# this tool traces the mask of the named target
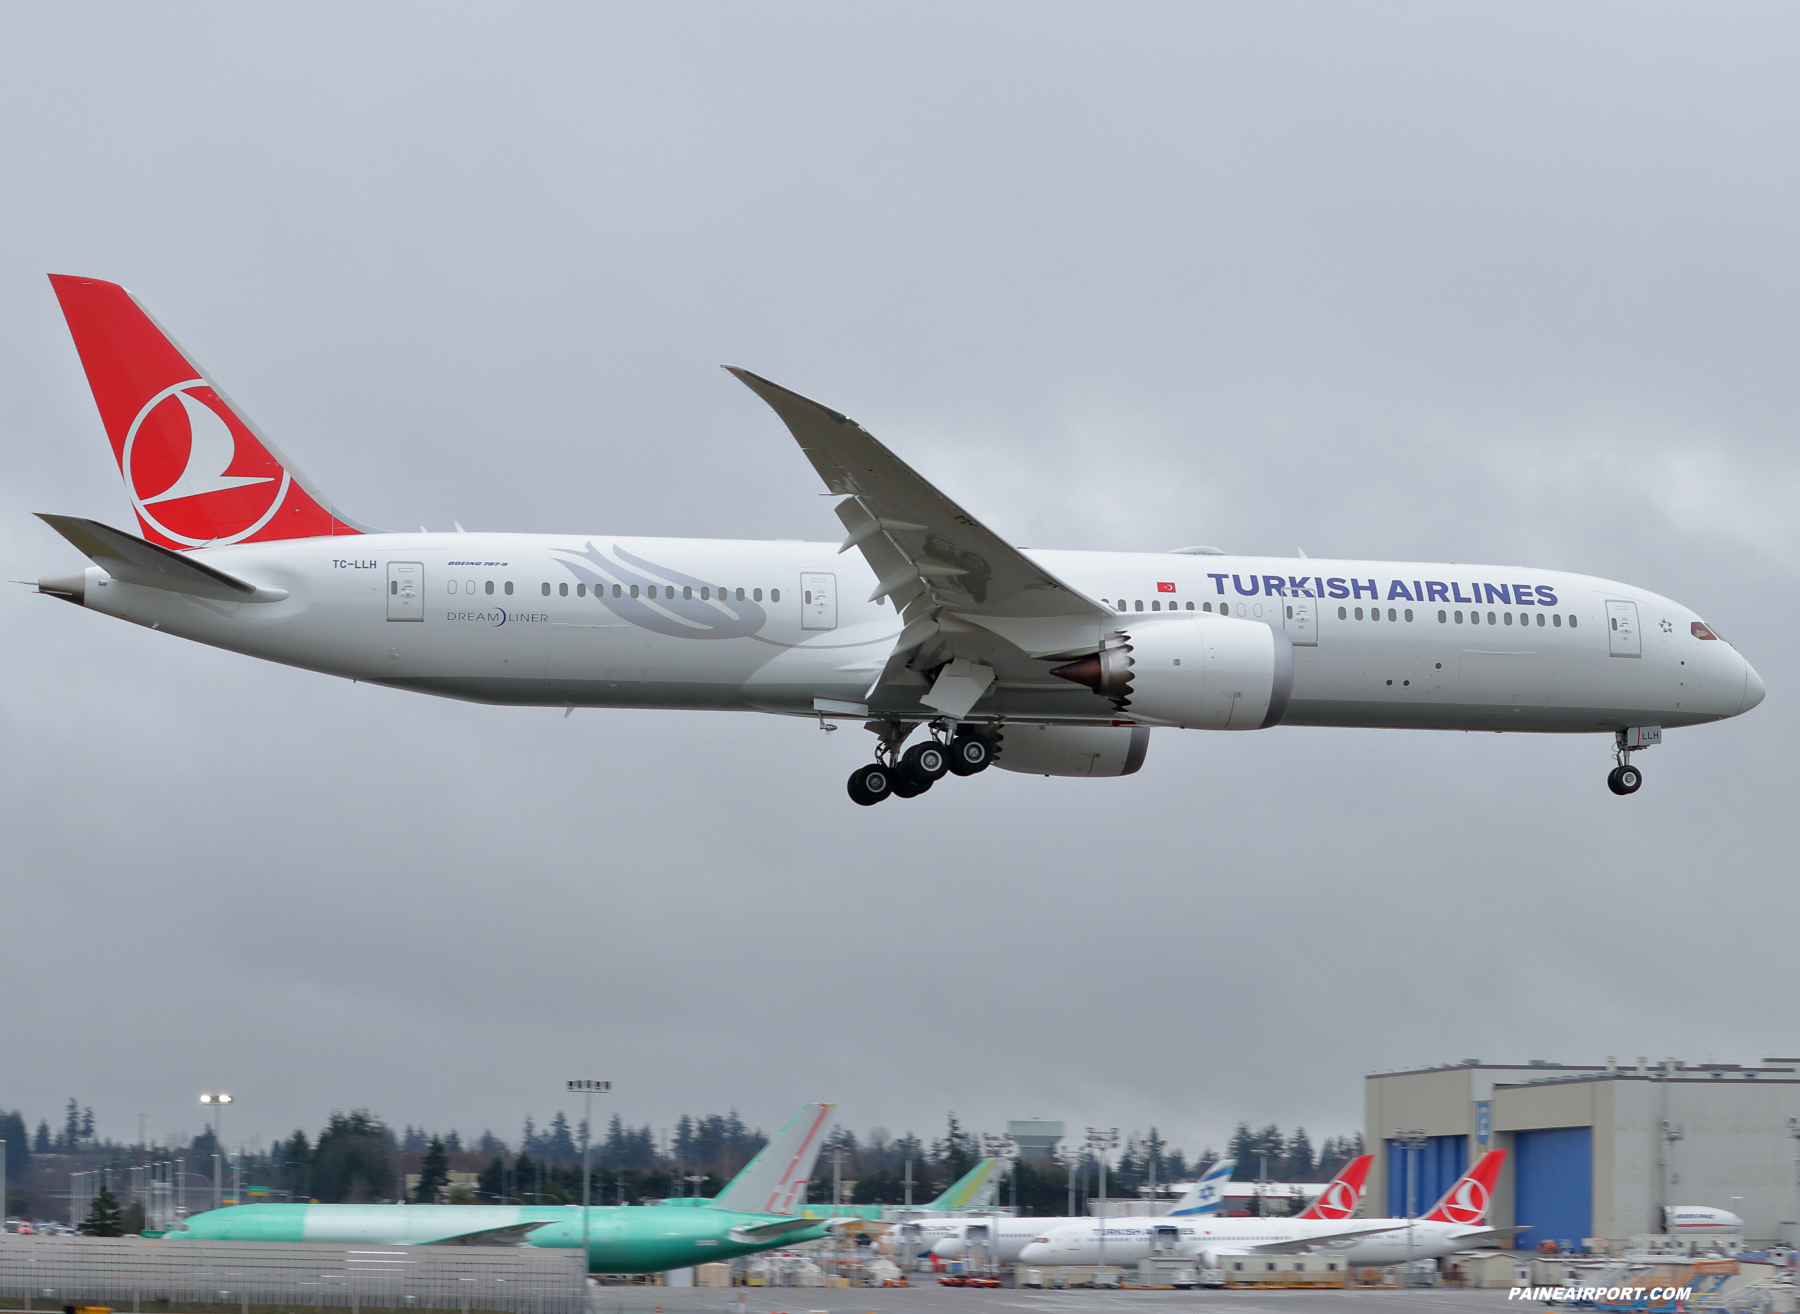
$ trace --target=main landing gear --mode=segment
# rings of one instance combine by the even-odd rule
[[[1607,777],[1608,788],[1616,795],[1623,796],[1633,794],[1641,788],[1643,777],[1640,769],[1632,765],[1630,759],[1632,753],[1660,743],[1660,727],[1632,727],[1615,731],[1615,757],[1617,764]]]
[[[910,724],[895,722],[871,722],[868,727],[882,739],[876,753],[876,761],[858,768],[850,777],[846,788],[851,800],[868,807],[892,795],[908,799],[922,794],[945,775],[971,776],[989,767],[998,751],[994,738],[940,722],[932,724],[932,738],[900,753],[901,745],[914,727]]]

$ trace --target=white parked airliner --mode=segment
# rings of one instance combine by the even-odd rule
[[[741,369],[732,371],[783,419],[832,494],[847,535],[840,543],[631,538],[593,531],[558,535],[376,532],[341,515],[122,287],[95,279],[52,277],[138,519],[138,535],[79,517],[42,517],[95,564],[39,580],[40,592],[187,639],[324,673],[452,698],[521,706],[718,709],[862,721],[879,739],[874,761],[851,776],[849,794],[861,804],[921,793],[948,771],[968,776],[990,765],[1043,775],[1120,776],[1140,769],[1153,727],[1251,731],[1281,724],[1604,734],[1614,739],[1610,788],[1629,795],[1642,783],[1630,754],[1661,740],[1661,730],[1732,718],[1762,701],[1764,683],[1735,649],[1686,607],[1633,585],[1534,567],[1239,557],[1200,547],[1159,554],[1016,549],[929,484],[850,419]]]

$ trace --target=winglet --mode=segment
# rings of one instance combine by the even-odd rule
[[[823,1141],[826,1122],[834,1105],[828,1102],[805,1105],[706,1207],[742,1213],[796,1215],[804,1201],[804,1193]]]

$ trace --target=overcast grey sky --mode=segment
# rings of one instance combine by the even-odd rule
[[[348,1106],[467,1133],[553,1112],[566,1076],[612,1077],[609,1111],[652,1124],[733,1105],[767,1128],[805,1099],[838,1099],[845,1123],[935,1133],[949,1108],[979,1127],[1026,1115],[1145,1128],[1197,1149],[1248,1117],[1335,1133],[1358,1127],[1365,1071],[1435,1061],[1661,1055],[1741,1061],[1796,1050],[1792,788],[1800,250],[1798,10],[1764,4],[95,5],[63,2],[0,10],[0,565],[19,580],[81,564],[31,511],[132,519],[46,271],[127,283],[346,512],[378,526],[770,537],[836,536],[818,481],[771,413],[717,366],[740,363],[846,411],[1016,543],[1146,551],[1205,541],[1233,550],[1519,563],[1624,578],[1691,604],[1744,650],[1771,690],[1752,716],[1668,736],[1631,800],[1605,790],[1606,739],[1290,729],[1235,736],[1159,732],[1141,775],[1091,783],[989,773],[910,802],[859,810],[842,793],[869,737],[758,716],[496,709],[428,699],[266,665],[127,626],[11,587],[0,593],[0,821],[5,837],[0,1104],[51,1118],[75,1094],[113,1135],[197,1129],[200,1088],[237,1092],[236,1126],[269,1138]]]

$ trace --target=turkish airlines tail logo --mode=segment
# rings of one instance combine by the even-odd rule
[[[218,544],[358,533],[362,530],[339,519],[330,506],[245,419],[122,286],[97,280],[51,275],[51,281],[69,327],[145,538],[168,548],[187,549]]]
[[[1430,1213],[1424,1216],[1424,1221],[1443,1222],[1466,1226],[1474,1226],[1484,1223],[1493,1192],[1506,1152],[1502,1149],[1485,1153],[1470,1171],[1455,1183]]]
[[[1334,1180],[1327,1185],[1320,1195],[1299,1217],[1303,1219],[1342,1220],[1353,1216],[1365,1184],[1374,1156],[1362,1155],[1350,1161]]]

